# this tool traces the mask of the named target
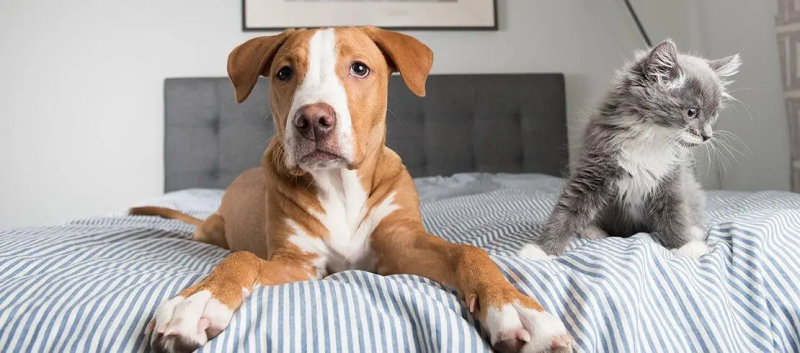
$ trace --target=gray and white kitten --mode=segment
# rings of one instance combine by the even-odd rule
[[[740,63],[738,55],[712,60],[679,53],[672,40],[666,40],[650,50],[637,53],[634,60],[619,71],[610,90],[589,120],[584,132],[580,154],[560,197],[536,243],[524,247],[518,254],[523,257],[539,259],[562,254],[571,239],[576,235],[594,239],[615,236],[627,237],[640,232],[649,232],[666,247],[679,254],[697,257],[709,252],[704,240],[704,194],[694,176],[692,150],[712,138],[712,129],[723,103],[728,97],[725,78],[737,74]]]

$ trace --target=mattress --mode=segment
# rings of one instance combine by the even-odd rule
[[[539,174],[501,174],[469,173],[443,177],[416,178],[425,225],[429,231],[451,241],[471,244],[487,249],[506,277],[521,291],[539,300],[547,311],[560,316],[578,343],[577,351],[594,352],[714,351],[733,352],[777,351],[797,353],[800,337],[800,195],[782,192],[708,192],[709,240],[713,251],[699,260],[676,257],[644,233],[627,238],[572,241],[569,252],[553,261],[528,261],[514,256],[514,252],[536,236],[555,201],[564,180]],[[143,331],[159,303],[201,279],[227,254],[225,250],[190,240],[193,227],[177,221],[148,217],[130,217],[121,212],[97,218],[77,220],[60,226],[0,230],[0,352],[132,352],[150,351]],[[490,352],[480,325],[472,320],[453,290],[426,279],[410,275],[382,276],[360,271],[346,271],[320,280],[257,288],[234,316],[228,328],[200,352],[263,351],[286,352],[418,352]],[[221,189],[186,189],[136,204],[173,207],[202,218],[212,213],[221,200]]]

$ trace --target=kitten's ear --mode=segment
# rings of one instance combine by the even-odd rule
[[[670,39],[666,39],[652,49],[646,59],[645,66],[645,74],[647,78],[655,82],[659,82],[672,81],[678,77],[679,71],[677,63],[678,53],[675,43]]]
[[[719,59],[707,61],[710,67],[716,72],[718,76],[723,77],[733,76],[733,75],[737,74],[742,62],[738,53],[730,56]]]

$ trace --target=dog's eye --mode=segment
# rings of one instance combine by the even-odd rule
[[[370,70],[365,64],[358,62],[357,62],[350,66],[350,74],[355,77],[362,78],[366,77],[370,72]]]
[[[699,109],[700,108],[693,108],[695,107],[687,109],[686,114],[689,119],[694,118],[698,115]]]
[[[279,80],[283,81],[287,81],[292,78],[293,74],[293,71],[291,67],[285,66],[280,69],[276,74],[276,78]]]

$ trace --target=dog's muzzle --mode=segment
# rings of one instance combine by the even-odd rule
[[[296,146],[289,146],[294,149],[294,154],[300,167],[307,170],[321,169],[337,167],[347,164],[347,160],[342,155],[337,132],[337,118],[335,110],[329,105],[325,103],[315,103],[303,106],[297,111],[291,123],[297,137],[294,141]]]

